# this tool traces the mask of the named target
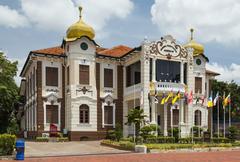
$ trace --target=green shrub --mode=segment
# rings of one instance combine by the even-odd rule
[[[216,143],[227,143],[231,142],[231,140],[227,138],[213,138],[212,137],[211,142]]]
[[[115,130],[109,130],[107,133],[107,138],[106,136],[107,139],[119,141],[123,136],[123,133],[121,132],[123,132],[120,124],[116,124]]]
[[[145,140],[147,139],[145,138],[149,138],[148,137],[153,135],[153,133],[156,133],[156,129],[157,125],[155,124],[149,124],[151,125],[146,125],[141,128],[140,131],[140,136]]]
[[[233,141],[235,141],[236,140],[238,135],[239,135],[239,131],[237,127],[236,126],[232,126],[228,128],[228,132],[229,132],[228,138],[232,140]]]
[[[180,138],[178,142],[179,143],[183,144],[187,144],[192,143],[192,138],[190,137],[186,137],[188,138]]]
[[[175,137],[175,142],[178,142],[179,136],[179,128],[172,128],[168,130],[168,133],[171,137],[173,133],[173,135],[174,139]]]
[[[58,139],[57,137],[57,142],[68,142],[69,141],[68,137],[59,137]]]
[[[132,142],[133,141],[132,137],[127,137],[129,138],[121,138],[120,141],[127,141]]]
[[[120,149],[127,150],[134,150],[135,148],[135,144],[133,142],[125,141],[120,141],[120,142],[108,140],[103,140],[101,143],[103,146],[104,144],[109,146],[112,147],[116,147]]]
[[[11,155],[13,152],[15,145],[16,137],[15,135],[5,134],[0,134],[0,155]]]
[[[49,140],[49,138],[47,137],[36,137],[36,142],[48,142]]]
[[[193,130],[194,137],[199,137],[199,133],[200,135],[200,137],[203,131],[203,129],[202,128],[198,126],[194,126],[193,128],[192,126],[191,132]]]
[[[153,143],[174,143],[175,142],[175,138],[173,137],[150,137],[152,138],[147,138],[145,142],[146,143],[150,143],[148,144]]]

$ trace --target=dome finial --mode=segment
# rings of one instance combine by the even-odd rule
[[[192,28],[190,29],[191,35],[190,40],[193,40],[193,35],[194,29]]]
[[[82,7],[80,6],[78,7],[79,11],[79,17],[81,20],[82,16]]]

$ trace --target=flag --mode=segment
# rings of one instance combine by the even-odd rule
[[[208,99],[207,107],[211,108],[212,106],[213,108],[213,104],[212,91],[211,94],[209,98]]]
[[[190,104],[193,100],[193,92],[191,91],[189,96],[188,97],[188,104]]]
[[[216,105],[219,98],[219,92],[217,92],[216,97],[215,97],[213,102],[215,107],[215,105]]]
[[[188,94],[186,90],[184,94],[184,98],[186,105],[188,102]]]
[[[173,99],[172,101],[172,105],[174,105],[178,99],[180,99],[181,96],[179,90],[176,95]]]
[[[162,106],[165,102],[165,96],[164,92],[162,98],[161,102]]]
[[[204,94],[201,98],[201,102],[202,100],[201,105],[203,105],[205,101],[205,97]]]
[[[165,98],[165,103],[167,103],[169,99],[169,98],[173,97],[173,92],[171,91],[168,95],[166,99]]]
[[[231,102],[230,99],[230,93],[225,99],[224,97],[223,104],[225,106],[226,106]]]
[[[154,103],[157,104],[159,103],[159,101],[157,97],[158,96],[154,96]]]

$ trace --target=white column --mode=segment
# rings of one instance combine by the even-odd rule
[[[181,69],[180,81],[183,85],[184,81],[184,63],[182,62],[180,63],[181,67],[180,69]]]
[[[156,80],[156,58],[152,58],[152,81],[155,82]]]
[[[164,104],[164,136],[168,136],[167,125],[167,104]]]
[[[156,108],[157,110],[156,106],[157,106],[155,102],[155,99],[152,95],[151,100],[151,112],[152,110],[151,115],[151,120],[152,118],[151,123],[154,124],[157,122],[156,119],[156,112],[157,114]]]
[[[142,103],[141,107],[144,111],[145,116],[146,115],[145,119],[146,121],[150,121],[149,118],[150,112],[149,114],[150,110],[150,105],[148,96],[149,90],[150,81],[149,80],[149,70],[150,72],[149,60],[148,60],[143,57],[141,59],[141,83],[142,87],[141,87],[143,90],[143,105]]]

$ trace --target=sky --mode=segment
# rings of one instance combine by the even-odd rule
[[[83,8],[83,17],[84,21],[95,29],[96,34],[95,41],[100,45],[107,48],[121,44],[133,47],[139,46],[144,39],[155,40],[160,39],[162,36],[170,34],[182,45],[188,42],[190,35],[189,29],[194,27],[194,39],[205,46],[205,54],[210,60],[207,66],[208,69],[213,70],[221,74],[217,79],[224,81],[229,81],[233,80],[240,84],[240,54],[239,50],[240,38],[240,0],[234,0],[158,0],[73,0],[0,0],[0,50],[4,51],[7,57],[12,60],[17,60],[19,63],[18,67],[20,72],[30,51],[60,45],[66,34],[66,31],[69,26],[78,20],[78,7],[80,4]],[[20,82],[20,78],[16,77],[17,84]]]

